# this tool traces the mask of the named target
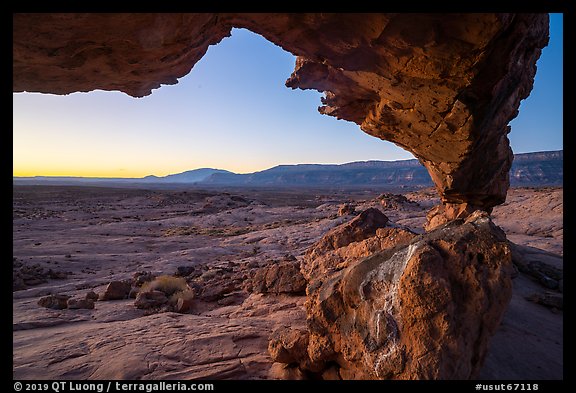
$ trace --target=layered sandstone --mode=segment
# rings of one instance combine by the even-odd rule
[[[286,83],[291,88],[314,89],[326,93],[319,112],[357,123],[364,132],[379,138],[391,141],[411,152],[426,166],[444,203],[449,203],[452,207],[436,211],[446,216],[439,223],[479,208],[486,210],[504,201],[509,184],[508,173],[512,160],[507,134],[510,130],[508,123],[517,115],[520,101],[530,93],[536,69],[536,62],[548,40],[548,14],[169,14],[55,14],[13,14],[13,90],[63,94],[97,89],[122,91],[136,97],[144,96],[164,84],[172,84],[188,73],[209,47],[230,34],[232,27],[243,27],[252,30],[297,56],[296,70]],[[466,204],[464,209],[453,205]]]

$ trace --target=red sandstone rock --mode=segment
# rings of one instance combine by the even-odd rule
[[[135,300],[134,304],[136,308],[143,309],[148,309],[161,306],[168,303],[168,299],[165,293],[156,289],[151,291],[147,291],[139,292]]]
[[[191,309],[192,311],[193,304],[193,300],[190,298],[186,298],[180,297],[182,298],[179,298],[175,306],[174,311],[178,313],[188,313]]]
[[[323,253],[329,250],[334,250],[347,245],[353,242],[363,240],[367,237],[374,235],[377,229],[384,227],[388,224],[389,220],[380,210],[373,208],[369,208],[361,213],[352,220],[335,228],[326,234],[309,252],[314,255]]]
[[[508,173],[513,158],[507,136],[510,121],[517,115],[520,101],[529,95],[541,50],[548,43],[548,14],[492,14],[488,13],[452,14],[335,14],[331,13],[301,14],[94,14],[13,14],[13,92],[30,91],[60,94],[98,89],[119,90],[136,97],[147,95],[162,84],[174,84],[181,77],[187,74],[208,48],[230,34],[232,26],[248,28],[297,56],[296,69],[285,85],[292,88],[313,89],[327,93],[319,112],[357,123],[364,132],[395,143],[411,152],[427,167],[444,203],[456,204],[467,203],[472,207],[486,210],[504,201],[509,184]]]
[[[94,309],[94,300],[89,298],[79,299],[72,298],[67,300],[67,308],[70,309]]]
[[[353,205],[346,203],[347,204],[342,204],[339,208],[338,212],[338,216],[341,216],[353,214],[355,213],[355,209]]]
[[[366,210],[352,220],[335,228],[330,231],[307,251],[301,269],[305,279],[311,282],[322,277],[322,272],[341,270],[363,258],[381,250],[407,244],[417,235],[408,229],[384,226],[389,222],[386,216],[376,209],[372,208]]]
[[[307,350],[308,346],[308,331],[304,329],[293,329],[284,327],[278,329],[272,333],[268,346],[268,350],[273,361],[276,362],[289,364],[304,361],[308,358]]]
[[[413,239],[408,245],[384,249],[366,258],[349,258],[345,269],[330,269],[316,259],[306,258],[305,263],[314,265],[315,274],[307,289],[307,316],[309,332],[308,359],[301,361],[300,367],[305,370],[309,364],[338,364],[340,376],[344,379],[468,379],[477,376],[485,356],[489,340],[499,324],[511,296],[511,252],[503,232],[491,222],[486,213],[476,211],[466,220],[456,221]]]
[[[94,291],[90,291],[86,293],[85,298],[90,300],[97,301],[98,299],[98,293],[97,295]]]
[[[37,304],[42,307],[53,309],[57,309],[58,310],[67,308],[67,303],[70,296],[66,295],[49,295],[43,297],[38,300]]]
[[[120,300],[125,299],[128,297],[131,287],[128,283],[121,281],[113,281],[108,284],[105,290],[100,296],[100,300],[106,301],[107,300]]]
[[[300,271],[299,264],[287,261],[282,262],[263,268],[258,269],[252,280],[252,291],[258,293],[271,293],[278,294],[283,293],[300,294],[304,294],[306,286],[306,281]]]

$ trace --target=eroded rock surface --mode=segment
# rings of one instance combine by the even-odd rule
[[[321,113],[357,123],[363,131],[378,138],[391,141],[411,152],[427,167],[444,204],[466,204],[466,209],[455,207],[442,210],[448,221],[457,217],[451,213],[471,212],[479,208],[489,211],[493,206],[504,202],[509,183],[508,173],[512,160],[507,134],[510,130],[508,123],[517,115],[520,101],[529,95],[541,50],[548,43],[548,14],[410,14],[334,14],[328,13],[302,14],[94,14],[13,14],[13,92],[30,91],[61,94],[98,89],[119,90],[136,97],[147,95],[162,84],[175,84],[179,78],[187,74],[208,48],[230,34],[232,27],[248,28],[297,56],[296,69],[285,85],[292,88],[311,89],[325,92]]]
[[[307,332],[305,298],[291,294],[257,294],[243,288],[258,272],[276,264],[308,259],[307,252],[330,230],[348,222],[354,217],[337,215],[340,204],[353,203],[359,212],[372,207],[383,210],[378,193],[330,193],[247,190],[241,194],[256,203],[214,213],[203,209],[207,193],[203,191],[137,190],[119,189],[15,186],[13,196],[14,211],[20,211],[13,221],[13,251],[20,267],[36,265],[71,272],[64,280],[51,280],[13,293],[13,379],[189,379],[338,378],[351,376],[337,363],[307,364],[317,372],[302,371],[297,364],[274,363],[268,353],[270,332]],[[563,379],[563,311],[526,300],[538,294],[557,291],[544,288],[536,278],[520,271],[513,281],[513,296],[499,329],[492,338],[484,366],[478,378],[492,380]],[[537,261],[562,269],[562,257],[550,255],[562,251],[562,219],[550,226],[563,211],[561,189],[513,189],[507,206],[494,209],[496,224],[514,224],[515,244],[524,246],[521,256],[544,273]],[[312,260],[318,264],[317,270],[329,276],[357,263],[377,251],[409,243],[417,236],[403,226],[417,232],[425,220],[426,210],[439,201],[432,189],[404,194],[419,204],[421,211],[404,205],[383,211],[391,222],[342,247],[330,250]],[[97,301],[111,281],[124,281],[137,287],[154,278],[179,272],[197,292],[190,309],[183,314],[137,309],[133,300]],[[89,298],[97,302],[94,309],[50,309],[37,305],[39,298],[56,293],[75,299]],[[225,284],[234,282],[233,291],[212,302],[202,295],[216,292]],[[175,227],[202,228],[191,234],[165,236],[166,230]],[[283,348],[299,349],[298,341],[280,334]],[[229,237],[220,228],[243,225],[241,233]],[[546,254],[533,248],[536,244],[545,246]],[[525,211],[540,211],[537,220]],[[38,211],[54,211],[48,219]],[[558,290],[564,287],[561,279]]]
[[[304,264],[314,264],[315,275],[309,275],[306,304],[308,331],[296,338],[297,332],[284,333],[272,338],[269,348],[276,360],[288,359],[299,362],[301,370],[318,373],[336,367],[341,379],[466,379],[476,377],[481,369],[491,337],[500,323],[511,296],[512,256],[505,234],[493,224],[486,213],[477,211],[466,220],[457,220],[426,234],[415,237],[406,245],[405,239],[393,242],[367,258],[362,258],[362,252],[346,259],[346,263],[335,267],[329,266],[308,254]],[[293,349],[308,340],[307,354]],[[359,246],[352,243],[344,248],[351,248]]]

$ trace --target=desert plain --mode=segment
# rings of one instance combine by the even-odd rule
[[[396,225],[422,234],[427,211],[439,202],[435,189],[274,189],[258,188],[200,189],[196,188],[154,189],[57,186],[13,186],[13,379],[303,379],[308,377],[273,361],[268,350],[268,338],[277,328],[306,326],[305,294],[302,286],[290,282],[286,291],[267,291],[262,272],[277,264],[292,264],[297,268],[307,250],[329,230],[350,220],[371,206],[380,210]],[[505,204],[496,207],[491,215],[494,222],[502,228],[513,245],[515,268],[512,299],[497,332],[492,338],[479,379],[563,379],[563,191],[562,187],[510,188]],[[92,309],[55,309],[39,306],[39,299],[51,295],[65,295],[82,300],[90,291],[101,297],[111,281],[132,281],[146,273],[152,277],[174,274],[185,278],[195,294],[187,311],[135,308],[135,298],[95,301]],[[554,272],[543,277],[542,270]]]

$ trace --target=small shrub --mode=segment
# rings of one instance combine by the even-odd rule
[[[185,279],[182,277],[178,277],[166,275],[163,275],[156,278],[152,281],[144,283],[142,287],[141,291],[148,292],[153,290],[157,290],[165,293],[168,298],[176,293],[185,291],[189,289]]]

